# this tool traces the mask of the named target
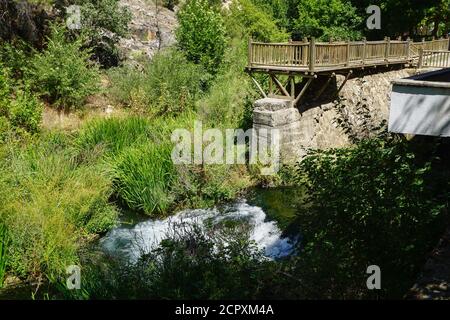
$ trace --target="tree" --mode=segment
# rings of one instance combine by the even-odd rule
[[[87,36],[87,46],[93,49],[93,58],[97,60],[105,67],[114,66],[119,63],[119,54],[116,45],[121,37],[126,36],[128,32],[128,24],[131,19],[131,14],[127,8],[119,6],[119,0],[55,0],[55,8],[59,10],[59,15],[65,19],[67,18],[66,8],[71,5],[76,5],[80,6],[81,16],[81,30],[74,30],[73,32],[77,36],[81,33]]]
[[[363,19],[357,14],[356,9],[350,2],[343,0],[298,0],[298,17],[294,26],[294,31],[298,37],[315,37],[323,40],[327,40],[331,38],[338,39],[357,39],[361,37],[361,33],[359,27]]]
[[[258,41],[285,41],[289,38],[288,34],[277,26],[277,19],[274,18],[267,6],[261,6],[253,4],[251,0],[237,0],[239,1],[234,1],[230,8],[230,13],[227,19],[227,30],[233,34],[233,37],[249,37],[249,36]],[[271,9],[275,10],[276,7]],[[282,16],[280,13],[280,19]],[[258,2],[262,0],[257,0]]]
[[[416,30],[418,26],[425,17],[426,12],[431,8],[436,7],[443,0],[380,0],[376,1],[370,0],[351,0],[353,6],[357,8],[357,13],[362,17],[367,18],[366,8],[370,5],[374,4],[379,6],[381,10],[381,30],[366,30],[365,33],[369,39],[380,39],[386,36],[394,37],[407,35],[412,37],[416,34]],[[361,25],[361,29],[365,29],[365,25]]]
[[[426,15],[425,22],[430,25],[431,24],[433,25],[432,34],[435,37],[449,34],[450,24],[449,26],[450,20],[450,0],[439,0],[439,3],[435,6],[432,7],[427,10]]]
[[[216,73],[223,59],[226,46],[226,40],[224,23],[220,13],[210,7],[207,1],[203,0],[189,0],[178,13],[179,26],[176,32],[176,36],[179,48],[184,52],[189,61],[203,65],[206,70],[212,74]]]
[[[84,100],[88,96],[98,91],[99,74],[96,65],[89,61],[90,51],[83,47],[83,38],[78,38],[74,41],[67,40],[64,28],[53,25],[51,27],[51,35],[48,39],[47,47],[45,52],[35,54],[30,62],[30,67],[26,72],[26,76],[30,81],[34,90],[42,97],[61,108],[66,109],[79,106]]]

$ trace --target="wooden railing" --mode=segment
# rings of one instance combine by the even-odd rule
[[[419,50],[433,50],[437,51],[448,50],[449,44],[449,39],[442,39],[425,42],[416,42],[385,39],[381,41],[334,42],[325,43],[323,42],[317,42],[313,38],[308,41],[283,43],[265,43],[249,41],[249,47],[248,58],[250,67],[264,66],[271,67],[279,67],[288,69],[294,67],[302,69],[306,69],[313,72],[317,69],[325,68],[366,65],[374,64],[378,62],[406,62],[419,57]]]
[[[436,68],[450,68],[450,51],[434,50],[427,50],[419,49],[419,58],[418,67],[421,68],[425,67]]]

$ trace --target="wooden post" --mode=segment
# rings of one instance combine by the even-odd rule
[[[390,39],[391,38],[387,37],[385,39],[385,61],[388,61],[389,60],[390,46]]]
[[[312,82],[314,78],[309,78],[308,82],[305,85],[302,89],[298,96],[294,100],[292,105],[295,107],[303,96],[308,88]]]
[[[325,83],[322,87],[317,94],[317,97],[316,95],[315,100],[318,100],[324,92],[325,90],[328,86],[334,77],[336,77],[336,74],[333,72],[329,77]]]
[[[363,39],[364,44],[363,45],[362,61],[363,66],[365,63],[367,52],[367,40],[365,36]]]
[[[314,72],[315,68],[316,58],[316,50],[315,39],[313,36],[310,41],[309,54],[309,71]]]
[[[290,79],[291,82],[290,83],[291,95],[292,99],[295,99],[295,75],[292,75]]]
[[[273,95],[273,83],[272,76],[273,75],[269,74],[269,95]]]
[[[407,39],[407,60],[410,60],[410,56],[411,44],[411,40],[409,36]]]
[[[252,64],[252,39],[250,36],[248,43],[248,56],[249,66],[253,65]]]
[[[347,40],[346,46],[347,48],[347,50],[346,55],[347,53],[346,60],[346,66],[349,66],[350,64],[350,40]]]
[[[251,75],[251,78],[260,92],[264,98],[267,98],[267,96],[262,88],[255,78]]]
[[[418,67],[419,69],[422,68],[423,64],[423,48],[420,48],[419,51],[419,56]]]

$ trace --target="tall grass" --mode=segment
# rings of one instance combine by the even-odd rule
[[[68,138],[57,134],[41,137],[41,139],[31,145],[20,148],[16,145],[9,148],[0,161],[0,197],[1,201],[0,216],[7,228],[10,241],[8,247],[8,266],[13,274],[22,278],[36,277],[43,275],[54,277],[65,272],[65,268],[69,265],[77,263],[79,250],[93,234],[105,232],[115,225],[117,218],[117,212],[114,206],[109,203],[111,192],[111,182],[101,164],[86,166],[77,159]]]
[[[172,145],[168,143],[156,144],[147,142],[128,149],[117,157],[113,170],[113,178],[115,190],[122,200],[124,200],[129,208],[134,209],[141,210],[148,214],[167,211],[174,199],[171,193],[171,187],[176,178],[176,171],[171,159],[171,155]]]
[[[2,289],[5,276],[6,268],[7,257],[6,256],[7,236],[6,227],[3,223],[0,223],[0,289],[1,287]]]
[[[152,129],[151,123],[145,118],[137,116],[128,116],[130,117],[122,118],[96,119],[85,125],[79,133],[75,143],[81,152],[88,152],[102,147],[107,152],[105,153],[114,155],[118,153],[126,147],[151,139],[154,132]]]

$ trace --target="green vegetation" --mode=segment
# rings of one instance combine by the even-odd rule
[[[323,40],[336,39],[347,40],[345,39],[359,40],[361,37],[361,33],[358,28],[362,21],[361,17],[357,15],[356,8],[352,6],[350,2],[339,0],[299,0],[298,5],[299,12],[295,24],[295,31],[301,36],[313,36]]]
[[[287,41],[289,37],[288,33],[278,27],[272,16],[258,7],[257,5],[250,0],[240,0],[232,3],[229,15],[226,20],[227,28],[232,35],[236,37],[242,37],[246,38],[251,37],[257,41],[269,41],[278,42]]]
[[[7,244],[8,237],[6,227],[0,220],[0,290],[3,286],[4,281],[6,268],[7,258],[6,254],[7,248]]]
[[[71,5],[76,5],[80,6],[81,20],[81,29],[72,31],[73,35],[78,35],[82,34],[85,38],[84,45],[92,49],[92,58],[105,67],[117,66],[120,61],[120,55],[116,45],[120,39],[128,34],[128,24],[131,20],[131,14],[127,8],[119,5],[119,0],[53,0],[56,8],[60,9],[61,18],[68,19],[66,8]]]
[[[76,298],[101,298],[208,299],[331,299],[364,299],[401,298],[414,282],[427,254],[439,240],[448,220],[450,186],[448,182],[450,173],[441,154],[449,145],[425,144],[413,145],[395,138],[387,140],[376,139],[364,140],[353,147],[311,153],[298,167],[297,184],[307,188],[305,197],[295,197],[290,200],[297,209],[297,217],[294,223],[301,231],[300,254],[281,261],[270,261],[262,258],[262,254],[248,238],[243,224],[231,225],[211,230],[186,227],[168,234],[160,246],[144,256],[136,264],[124,265],[116,261],[105,266],[92,264],[88,272],[85,296]],[[371,291],[366,288],[366,269],[372,263],[381,267],[383,283],[381,290]],[[104,274],[114,274],[110,278]]]
[[[306,206],[299,218],[305,245],[296,270],[302,273],[306,284],[326,297],[353,298],[366,297],[364,270],[371,264],[379,265],[383,272],[383,289],[377,294],[382,297],[401,297],[411,285],[424,262],[424,257],[435,245],[446,227],[445,221],[448,217],[450,186],[448,182],[450,173],[433,144],[414,144],[399,140],[395,138],[362,140],[356,147],[318,152],[306,158],[300,166],[301,176],[306,178],[307,193]]]
[[[28,87],[20,83],[16,83],[10,78],[8,69],[2,68],[0,75],[0,142],[4,142],[13,134],[17,136],[25,136],[39,132],[40,123],[42,114],[42,104],[36,97],[32,95]]]
[[[159,248],[144,256],[135,264],[125,265],[113,261],[106,266],[94,266],[87,270],[85,290],[82,296],[76,292],[66,290],[62,292],[67,298],[86,299],[107,299],[114,296],[121,299],[249,299],[271,293],[264,291],[272,281],[273,274],[267,274],[268,267],[274,266],[273,262],[262,260],[262,254],[256,248],[255,244],[247,240],[247,232],[241,228],[227,228],[221,231],[217,230],[211,230],[205,231],[193,226],[183,232],[177,231],[162,242]],[[111,281],[114,277],[118,281]]]
[[[27,146],[22,147],[15,145],[9,146],[2,156],[0,170],[0,197],[2,204],[0,211],[0,218],[7,228],[10,241],[7,248],[8,270],[16,275],[24,278],[42,276],[52,277],[62,274],[67,266],[78,262],[77,250],[94,234],[104,232],[116,224],[117,210],[108,202],[111,192],[111,183],[101,165],[87,166],[79,160],[68,146],[68,137],[58,134],[50,134]]]
[[[202,67],[186,60],[184,56],[181,52],[174,50],[169,50],[158,53],[150,63],[146,61],[142,72],[130,67],[115,68],[109,71],[109,76],[112,82],[109,92],[112,98],[118,103],[124,106],[130,107],[135,112],[153,117],[161,116],[169,114],[178,114],[184,111],[193,109],[194,103],[202,93],[210,77],[206,76]]]
[[[127,32],[130,15],[116,0],[56,0],[24,2],[22,15],[14,1],[0,0],[0,231],[0,286],[6,276],[14,276],[25,282],[46,281],[68,298],[186,298],[190,299],[335,298],[398,298],[410,287],[429,251],[437,241],[447,222],[450,192],[448,161],[437,142],[420,145],[384,134],[376,136],[380,128],[362,113],[355,115],[363,120],[363,131],[345,127],[346,118],[338,110],[338,122],[355,145],[347,148],[313,152],[295,168],[285,167],[274,177],[260,177],[257,166],[233,165],[174,165],[171,159],[172,146],[171,134],[176,128],[192,129],[195,120],[201,120],[205,128],[250,128],[252,103],[258,97],[252,83],[243,71],[246,64],[248,36],[258,41],[285,41],[315,36],[321,40],[337,39],[380,38],[380,32],[365,30],[365,9],[371,1],[239,0],[223,11],[221,1],[191,0],[184,2],[178,14],[177,46],[159,51],[150,61],[138,61],[133,67],[121,65],[116,44]],[[88,245],[117,224],[121,210],[161,217],[184,207],[203,207],[234,199],[243,190],[254,184],[266,186],[287,185],[295,190],[291,210],[285,214],[282,225],[301,232],[300,254],[280,261],[267,261],[246,236],[248,231],[238,225],[226,230],[200,230],[195,227],[185,234],[173,233],[154,251],[142,257],[137,264],[125,265],[112,258],[99,262],[99,257],[86,257]],[[447,1],[439,0],[413,5],[399,18],[392,13],[408,6],[399,1],[385,0],[380,2],[383,18],[383,36],[406,35],[420,37],[419,27],[424,26],[435,35],[445,34],[449,29]],[[81,124],[71,131],[50,130],[43,125],[43,111],[51,113],[53,107],[60,116],[78,114]],[[85,286],[81,292],[67,292],[62,285],[67,265],[80,264],[87,269]],[[377,263],[383,270],[383,289],[375,295],[365,290],[366,266]],[[83,30],[67,30],[62,26],[68,4],[81,5]],[[86,100],[97,100],[102,108],[113,104],[114,114],[91,114]],[[179,2],[167,0],[161,4],[172,10]],[[44,5],[58,10],[43,10]]]
[[[176,32],[178,45],[189,60],[202,65],[206,70],[212,74],[216,73],[222,61],[226,46],[226,33],[222,16],[214,8],[211,8],[209,2],[205,0],[189,0],[178,13],[179,26]]]
[[[33,88],[38,94],[49,102],[61,108],[67,109],[79,107],[84,101],[86,97],[98,91],[99,74],[95,66],[88,63],[90,55],[89,51],[83,48],[83,42],[81,38],[71,41],[66,38],[65,29],[54,25],[45,51],[37,54],[33,57],[30,63],[30,67],[27,71],[27,77],[31,83]]]

